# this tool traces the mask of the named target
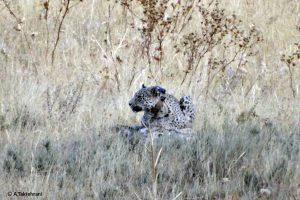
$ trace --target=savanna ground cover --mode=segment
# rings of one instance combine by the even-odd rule
[[[236,0],[232,1],[198,0],[121,0],[117,1],[107,0],[20,1],[0,0],[0,9],[0,189],[1,200],[8,198],[8,192],[42,192],[42,199],[289,199],[300,200],[300,136],[299,131],[300,107],[299,103],[300,15],[300,2],[296,0]],[[141,116],[132,112],[127,102],[142,83],[149,85],[161,85],[174,96],[191,95],[197,108],[197,115],[194,126],[195,138],[187,141],[172,137],[164,137],[151,142],[128,142],[110,128],[118,124],[138,124]]]

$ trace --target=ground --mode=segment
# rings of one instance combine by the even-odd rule
[[[300,178],[299,97],[299,22],[300,0],[234,0],[229,3],[225,0],[215,1],[170,1],[166,7],[140,0],[123,1],[56,1],[0,0],[0,184],[0,199],[9,199],[10,192],[42,192],[42,199],[250,199],[300,199],[299,182]],[[131,111],[127,102],[142,84],[163,86],[174,96],[190,95],[195,103],[197,114],[195,118],[193,138],[187,140],[167,134],[160,137],[146,140],[135,134],[129,139],[113,128],[118,125],[129,126],[138,124],[142,116]]]

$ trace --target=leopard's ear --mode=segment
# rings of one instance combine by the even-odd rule
[[[157,96],[161,94],[165,94],[166,90],[163,88],[159,86],[154,86],[151,90],[151,94],[152,92],[153,96]]]
[[[142,83],[142,88],[146,88],[147,87],[143,84]]]
[[[166,90],[163,88],[159,86],[156,86],[156,90],[157,89],[159,93],[164,94],[166,93]]]

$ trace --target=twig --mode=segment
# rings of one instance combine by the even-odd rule
[[[57,34],[57,37],[55,42],[54,47],[52,51],[52,57],[51,55],[52,61],[52,65],[54,64],[55,54],[56,49],[60,38],[61,29],[66,16],[69,10],[70,0],[67,0],[65,11],[62,17],[62,20],[60,22]]]
[[[75,110],[82,94],[84,83],[84,79],[79,87],[78,93],[75,100],[73,99],[72,98],[72,102],[74,102],[70,111],[70,114],[75,112]]]
[[[94,38],[96,37],[92,36],[91,41],[95,42],[102,52],[104,54],[105,58],[108,58],[108,55],[107,55],[105,50],[104,49],[101,45],[99,41]]]
[[[11,16],[14,16],[12,17],[16,20],[17,24],[21,26],[21,31],[25,39],[26,43],[28,47],[28,49],[31,49],[31,47],[27,37],[25,33],[22,28],[21,24],[23,23],[22,19],[15,14],[10,7],[10,5],[5,1],[7,0],[2,0],[5,6],[9,12]]]
[[[58,30],[57,33],[57,37],[55,42],[54,47],[52,51],[52,57],[51,55],[52,63],[53,66],[55,58],[55,53],[58,43],[60,39],[60,35],[63,23],[66,17],[66,16],[70,9],[77,5],[81,2],[83,1],[81,0],[80,0],[76,3],[75,3],[72,5],[70,5],[71,0],[67,0],[66,2],[66,6],[64,7],[66,7],[61,20],[59,24]],[[58,17],[59,19],[59,14]],[[61,13],[61,10],[60,11]],[[56,28],[56,25],[55,26]]]
[[[128,30],[127,28],[119,44],[115,50],[114,53],[114,57],[118,56],[117,55],[118,50],[122,47],[124,41],[127,35]]]
[[[230,165],[229,164],[229,168],[227,172],[227,174],[228,176],[230,172],[233,167],[233,165],[237,163],[246,153],[247,152],[243,152],[236,160],[232,161]]]
[[[8,10],[10,14],[14,17],[18,24],[19,22],[19,24],[22,23],[22,20],[14,14],[14,13],[11,9],[9,5],[6,1],[7,0],[2,0],[5,6]]]
[[[175,196],[172,200],[176,200],[178,198],[182,195],[182,192],[180,192],[177,196],[176,194],[176,198]]]
[[[49,44],[49,29],[48,22],[49,6],[50,0],[47,0],[44,4],[44,8],[46,12],[45,15],[44,20],[45,18],[46,24],[46,49],[45,58],[48,63],[48,61],[47,56],[48,58]]]
[[[52,57],[51,55],[52,61],[52,65],[54,64],[55,54],[56,49],[59,41],[60,39],[60,35],[62,26],[68,12],[70,8],[69,5],[70,7],[70,1],[72,0],[67,0],[66,7],[61,20],[59,24],[59,25],[57,33],[57,37],[55,42],[54,47],[52,51]]]
[[[294,99],[296,96],[296,92],[293,85],[293,78],[291,66],[292,65],[288,64],[289,73],[290,87],[292,91],[292,92]]]
[[[152,179],[152,188],[153,198],[156,200],[157,198],[157,179],[158,175],[157,170],[157,166],[159,162],[161,156],[162,148],[162,146],[160,149],[157,155],[155,156],[154,138],[152,131],[149,128],[150,132],[149,136],[150,134],[151,143],[149,152],[150,154],[151,163]]]

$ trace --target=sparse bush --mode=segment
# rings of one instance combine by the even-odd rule
[[[75,87],[70,89],[68,88],[70,87],[65,87],[63,88],[59,86],[54,89],[54,90],[50,91],[49,87],[46,94],[47,94],[46,104],[45,106],[47,110],[49,118],[54,118],[58,120],[65,120],[69,117],[75,113],[82,96],[84,81],[80,82],[82,83],[77,83]]]
[[[3,158],[3,165],[2,167],[4,172],[8,174],[5,175],[11,176],[20,175],[24,175],[24,169],[23,156],[19,149],[16,146],[12,145],[6,145],[6,150],[5,155],[1,158]]]
[[[57,153],[54,144],[48,139],[44,139],[36,146],[33,152],[34,152],[34,166],[37,171],[38,172],[43,173],[46,175],[49,173],[51,173],[52,167],[56,165],[57,163]]]

